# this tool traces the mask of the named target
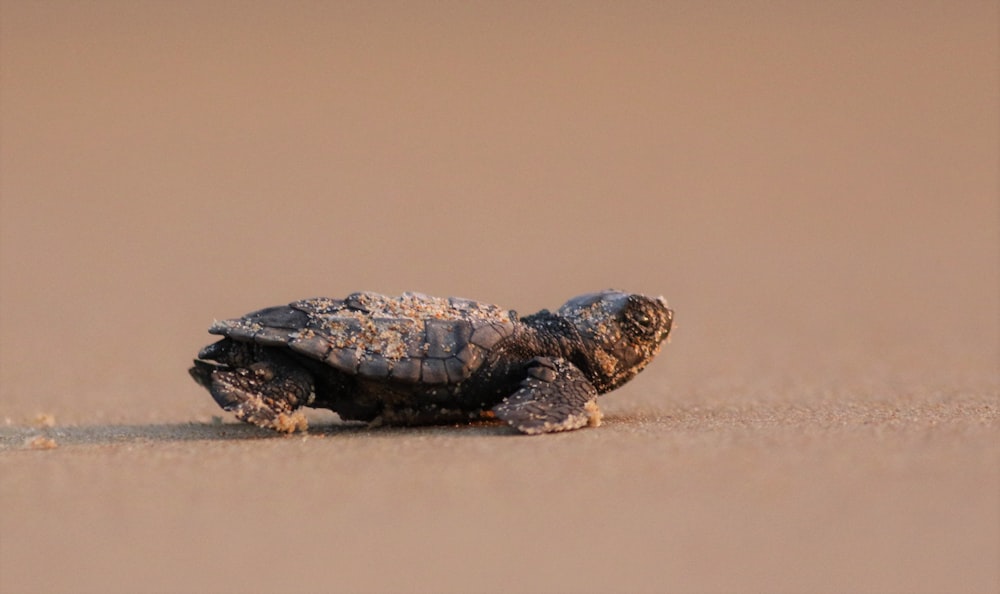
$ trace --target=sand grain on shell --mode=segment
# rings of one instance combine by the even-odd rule
[[[449,320],[510,326],[510,312],[495,305],[457,298],[436,297],[415,293],[407,293],[394,297],[368,292],[350,294],[346,299],[318,298],[296,302],[296,306],[308,312],[311,319],[309,329],[299,334],[309,338],[318,332],[335,349],[359,349],[394,360],[406,357],[415,344],[422,344],[425,354],[429,346],[425,341],[425,323],[429,320]]]

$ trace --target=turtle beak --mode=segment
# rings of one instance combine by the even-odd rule
[[[667,340],[672,329],[674,314],[673,310],[666,307],[666,301],[660,296],[659,301],[665,306],[666,317],[665,322],[663,325],[660,337],[660,341]]]

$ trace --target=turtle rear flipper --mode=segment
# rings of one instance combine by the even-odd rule
[[[310,402],[314,394],[313,379],[308,373],[298,368],[282,366],[270,361],[259,361],[246,368],[231,368],[195,361],[195,366],[189,370],[198,383],[208,388],[213,398],[223,409],[233,413],[239,420],[267,428],[289,433],[306,428],[306,418],[299,412],[294,412],[297,408]]]
[[[520,389],[493,408],[496,417],[504,420],[523,433],[536,434],[577,429],[587,425],[598,426],[602,416],[596,402],[597,390],[577,367],[560,358],[537,357],[531,361],[528,371],[528,377],[521,382]]]

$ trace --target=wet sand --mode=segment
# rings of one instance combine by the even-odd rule
[[[29,3],[3,1],[0,23],[0,592],[443,591],[796,591],[1000,592],[1000,176],[998,18],[996,3],[931,4],[643,4],[447,5]],[[307,434],[280,436],[232,422],[185,373],[212,320],[307,296],[412,290],[491,301],[524,313],[557,306],[575,294],[611,286],[665,296],[677,313],[677,329],[659,359],[623,389],[602,398],[603,426],[559,435],[525,438],[499,425],[369,429],[314,411]]]

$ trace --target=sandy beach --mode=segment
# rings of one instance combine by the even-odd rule
[[[0,592],[1000,592],[1000,19],[996,2],[757,3],[77,3],[1,1],[0,6]],[[630,384],[601,398],[602,427],[529,438],[498,424],[401,428],[344,424],[328,411],[310,411],[308,433],[282,436],[235,422],[186,373],[212,321],[297,299],[365,290],[463,296],[530,313],[607,286],[667,297],[677,326],[662,354]]]

